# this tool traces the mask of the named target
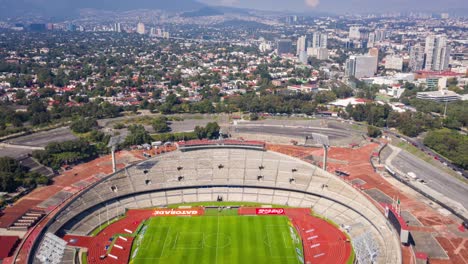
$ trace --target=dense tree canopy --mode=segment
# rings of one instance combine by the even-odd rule
[[[427,135],[424,140],[424,144],[451,160],[455,164],[460,166],[466,170],[468,167],[468,136],[463,135],[456,131],[447,129],[440,129],[438,130],[430,131]]]
[[[17,161],[11,158],[7,157],[0,157],[0,192],[14,192],[17,188],[21,186],[26,187],[34,187],[38,184],[46,184],[50,181],[48,178],[37,173],[29,172],[29,169],[25,167],[20,165]]]
[[[90,144],[86,141],[82,140],[74,140],[72,141],[67,141],[59,143],[55,142],[51,143],[46,146],[45,150],[34,151],[32,155],[36,159],[43,164],[52,168],[56,170],[62,166],[66,164],[75,164],[83,161],[87,161],[93,159],[97,157],[97,151],[95,146]]]

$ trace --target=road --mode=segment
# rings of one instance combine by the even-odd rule
[[[388,130],[385,130],[385,132],[391,135],[404,139],[417,148],[429,155],[433,157],[437,157],[437,158],[441,163],[445,163],[447,167],[451,168],[452,170],[456,171],[462,175],[466,178],[468,178],[468,173],[463,169],[451,163],[451,161],[450,161],[436,153],[431,149],[427,147],[422,143],[418,140],[404,136]]]
[[[439,169],[409,153],[403,150],[399,151],[398,155],[390,155],[391,151],[390,148],[386,148],[382,153],[382,158],[386,160],[386,164],[390,164],[394,168],[403,173],[414,172],[418,178],[423,180],[426,182],[426,186],[446,197],[458,203],[466,209],[464,210],[468,210],[468,185]]]

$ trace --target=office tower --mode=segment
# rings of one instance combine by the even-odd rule
[[[308,63],[308,59],[307,52],[305,51],[301,51],[299,55],[299,60],[302,64],[307,65]]]
[[[281,56],[282,55],[286,54],[290,54],[292,49],[292,41],[288,39],[281,39],[277,41],[277,54]]]
[[[441,35],[436,36],[434,35],[430,35],[426,37],[425,49],[424,64],[424,69],[426,70],[441,71],[447,69],[448,67],[450,55],[450,49],[447,45],[447,40],[445,36]]]
[[[137,33],[140,34],[145,34],[145,27],[144,23],[139,22],[137,26]]]
[[[114,26],[114,31],[120,33],[121,33],[121,24],[119,23],[115,23]]]
[[[350,56],[350,57],[346,62],[346,64],[345,75],[349,77],[353,76],[357,78],[370,77],[374,76],[377,67],[375,58],[374,56],[364,55],[360,55],[358,56]]]
[[[313,35],[312,47],[315,48],[327,48],[328,39],[328,35],[327,34],[323,34],[318,32],[314,32]]]
[[[419,71],[423,69],[424,61],[424,49],[420,44],[416,44],[410,48],[410,57],[409,66],[410,70],[415,71]]]
[[[372,33],[369,33],[367,44],[367,47],[370,48],[374,47],[375,41],[375,33],[371,32]]]
[[[375,48],[370,48],[368,52],[368,55],[374,57],[375,62],[372,64],[375,65],[374,73],[375,72],[377,72],[377,68],[379,60],[379,49],[374,47]]]
[[[359,40],[361,36],[360,29],[360,27],[358,26],[351,26],[349,30],[349,39]]]
[[[441,18],[444,19],[448,19],[450,17],[449,14],[450,13],[441,13]]]
[[[384,30],[375,30],[374,35],[375,33],[375,42],[380,42],[385,40],[386,38],[386,31]]]
[[[306,36],[301,36],[297,41],[297,48],[296,55],[298,56],[300,55],[302,51],[306,51],[306,45],[307,41]]]

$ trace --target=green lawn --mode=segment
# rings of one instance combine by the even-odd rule
[[[258,264],[262,263],[275,264],[301,263],[297,256],[296,248],[298,249],[302,258],[302,246],[300,238],[295,229],[289,223],[289,218],[282,216],[237,216],[230,215],[224,216],[178,217],[159,217],[151,218],[141,230],[138,236],[134,240],[130,262],[134,264],[159,263],[216,264],[246,264],[253,263]]]

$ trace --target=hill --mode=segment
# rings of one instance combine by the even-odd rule
[[[64,18],[68,17],[72,17],[76,15],[80,9],[86,8],[99,10],[120,11],[126,11],[138,9],[155,9],[178,12],[189,11],[204,7],[204,5],[193,0],[173,0],[169,1],[165,0],[134,0],[130,1],[126,0],[101,0],[97,1],[93,0],[82,0],[78,1],[70,0],[0,0],[0,6],[3,6],[0,10],[0,17],[36,16],[49,17],[60,17]]]

